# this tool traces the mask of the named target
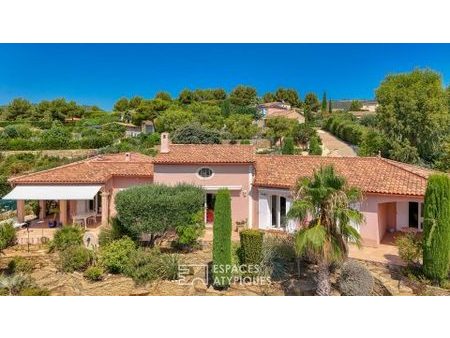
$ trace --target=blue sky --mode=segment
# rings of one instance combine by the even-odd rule
[[[375,89],[388,73],[409,71],[417,67],[434,69],[443,75],[445,85],[450,82],[450,44],[0,44],[0,105],[8,103],[13,97],[25,97],[33,102],[62,97],[84,104],[94,104],[109,110],[118,98],[138,95],[149,98],[159,91],[164,90],[175,96],[184,88],[224,88],[228,91],[239,84],[254,86],[260,95],[281,87],[297,88],[302,98],[308,91],[315,91],[320,97],[325,90],[332,99],[355,98],[373,98]]]

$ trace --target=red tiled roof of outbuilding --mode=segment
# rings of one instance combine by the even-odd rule
[[[11,178],[9,181],[14,184],[35,184],[52,183],[56,184],[61,183],[103,183],[113,176],[128,176],[153,177],[153,158],[137,153],[129,153],[129,160],[127,160],[125,153],[101,155],[54,168]]]

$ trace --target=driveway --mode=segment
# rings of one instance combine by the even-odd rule
[[[330,133],[326,131],[320,129],[317,130],[318,134],[322,141],[323,147],[323,156],[347,157],[357,157],[356,151],[352,147],[352,146],[336,137]]]

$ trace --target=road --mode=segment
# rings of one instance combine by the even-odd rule
[[[323,156],[348,157],[353,157],[357,156],[356,151],[347,143],[343,141],[326,131],[319,129],[318,134],[322,141],[323,147]]]

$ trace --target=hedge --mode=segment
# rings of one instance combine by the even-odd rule
[[[354,145],[359,145],[362,141],[365,134],[367,130],[367,128],[357,123],[346,117],[337,116],[335,117],[331,117],[326,120],[324,126],[325,129],[334,135],[347,142]]]
[[[19,121],[16,120],[12,121],[0,121],[0,127],[5,127],[11,125],[15,125],[21,123],[23,123],[28,124],[34,127],[42,129],[47,129],[51,128],[53,121],[29,121],[27,120],[23,121]]]
[[[241,246],[240,255],[241,263],[248,265],[259,265],[261,262],[263,257],[262,252],[263,246],[264,232],[258,230],[250,229],[245,229],[240,232],[240,240]]]

